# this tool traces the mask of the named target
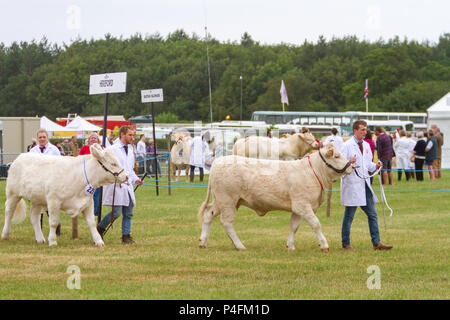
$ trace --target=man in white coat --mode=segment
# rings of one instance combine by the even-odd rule
[[[103,187],[103,206],[114,206],[112,219],[112,212],[108,213],[99,223],[97,229],[102,237],[106,229],[113,219],[117,219],[122,213],[122,243],[127,244],[131,244],[135,243],[131,236],[131,219],[133,215],[133,209],[136,205],[133,185],[142,185],[143,182],[138,178],[134,171],[135,161],[135,157],[132,146],[134,139],[134,131],[132,127],[128,126],[122,126],[119,131],[119,141],[111,147],[115,153],[119,161],[129,178],[125,183],[117,184],[114,189],[114,184]]]
[[[377,214],[375,204],[378,200],[375,195],[374,191],[372,190],[369,176],[371,172],[374,172],[382,166],[381,161],[376,164],[372,162],[372,153],[369,144],[365,140],[367,123],[362,120],[356,120],[353,125],[353,130],[354,136],[344,143],[343,155],[353,163],[356,158],[355,169],[352,173],[341,178],[341,203],[345,206],[345,210],[342,227],[342,245],[345,250],[354,250],[350,243],[350,235],[351,225],[358,205],[365,212],[368,218],[369,227],[372,243],[375,250],[390,250],[392,246],[385,245],[380,242]]]
[[[49,142],[48,137],[48,133],[46,129],[40,128],[37,132],[37,136],[38,144],[32,148],[31,148],[29,152],[34,153],[39,153],[44,155],[57,156],[61,156],[61,154],[58,148]],[[59,236],[60,234],[61,224],[58,224],[57,228],[56,229],[56,235]],[[43,214],[41,214],[40,222],[41,224],[41,228],[42,230],[43,218]],[[47,210],[47,214],[48,216],[48,212]]]
[[[207,130],[201,137],[199,136],[194,137],[189,143],[191,148],[190,161],[190,182],[194,181],[195,168],[199,166],[200,174],[200,181],[203,181],[205,162],[207,154],[208,154],[209,148],[207,141],[209,140],[210,135]]]
[[[334,146],[340,151],[342,152],[343,146],[343,139],[338,135],[338,131],[336,128],[332,128],[331,131],[331,135],[328,136],[323,144],[325,147],[328,143],[333,142]]]

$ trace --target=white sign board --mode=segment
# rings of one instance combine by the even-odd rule
[[[155,102],[162,102],[163,100],[163,89],[152,89],[150,90],[142,90],[141,93],[141,99],[142,103]]]
[[[92,95],[98,94],[115,93],[121,93],[126,92],[126,86],[127,72],[121,72],[119,73],[112,73],[91,75],[90,78],[89,94]]]

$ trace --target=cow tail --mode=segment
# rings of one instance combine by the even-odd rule
[[[14,224],[18,224],[24,221],[26,217],[27,206],[25,201],[23,200],[25,199],[21,199],[17,204],[12,217],[11,222]]]
[[[197,217],[200,224],[204,223],[203,222],[204,213],[207,207],[211,205],[209,203],[211,192],[211,180],[209,180],[208,183],[207,194],[206,199],[199,208]]]

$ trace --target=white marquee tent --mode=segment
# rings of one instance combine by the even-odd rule
[[[78,116],[68,124],[65,128],[67,129],[71,129],[71,131],[83,132],[88,131],[94,131],[96,132],[101,130],[102,128],[96,126],[85,120],[79,116]]]
[[[443,135],[444,139],[444,143],[442,147],[442,157],[441,162],[442,168],[450,168],[450,92],[449,92],[439,100],[437,102],[427,109],[428,113],[428,127],[432,124],[436,124],[439,128]]]
[[[45,129],[49,132],[60,131],[75,131],[71,129],[67,129],[66,127],[61,126],[47,118],[48,117],[43,116],[40,120],[40,127]]]

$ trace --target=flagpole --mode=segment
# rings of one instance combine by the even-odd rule
[[[366,102],[366,114],[368,111],[368,97],[367,95]],[[366,79],[366,88],[368,88],[368,79]]]
[[[282,109],[284,113],[285,110],[284,105],[284,101],[282,104]]]

